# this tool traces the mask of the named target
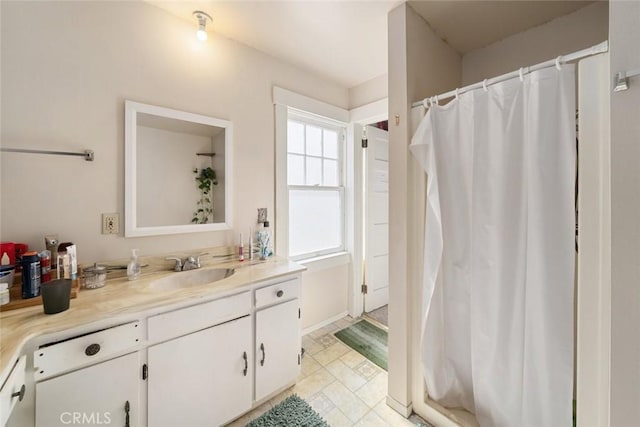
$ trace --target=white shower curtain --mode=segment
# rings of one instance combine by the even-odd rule
[[[463,407],[474,413],[481,426],[512,427],[570,426],[572,422],[573,372],[573,339],[575,131],[574,66],[563,64],[562,69],[548,68],[517,78],[463,94],[446,105],[431,107],[414,135],[410,149],[428,175],[424,265],[422,359],[427,390],[431,398],[448,407]]]

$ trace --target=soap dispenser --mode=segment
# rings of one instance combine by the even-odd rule
[[[273,254],[271,247],[271,233],[269,227],[269,222],[264,220],[263,228],[258,231],[258,243],[260,254],[260,259],[265,260]]]
[[[141,268],[138,262],[137,249],[132,249],[132,252],[130,260],[127,266],[127,274],[128,280],[135,280],[139,277]]]

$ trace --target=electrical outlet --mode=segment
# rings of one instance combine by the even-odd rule
[[[102,234],[119,234],[119,213],[102,213]]]
[[[266,220],[267,222],[267,208],[258,208],[258,216],[257,223],[264,223]]]

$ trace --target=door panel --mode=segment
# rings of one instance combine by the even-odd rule
[[[148,381],[148,424],[153,427],[172,426],[194,427],[222,425],[249,409],[251,405],[251,371],[252,367],[251,352],[251,317],[247,316],[242,318],[200,331],[153,346],[148,349],[149,376]],[[247,370],[245,375],[245,365],[244,352],[247,356]]]
[[[388,265],[388,232],[389,210],[388,183],[389,179],[388,156],[388,132],[368,125],[367,130],[368,147],[366,153],[366,174],[365,221],[366,225],[365,238],[365,281],[368,290],[364,297],[365,312],[369,312],[388,303],[388,288],[389,284]]]
[[[300,372],[299,357],[301,346],[299,311],[299,299],[294,300],[261,310],[256,313],[256,393],[255,400],[259,400],[273,392],[295,381]]]
[[[133,353],[43,381],[36,384],[36,427],[68,426],[73,424],[92,425],[104,424],[109,425],[124,426],[126,418],[125,409],[126,402],[129,402],[129,425],[133,427],[139,424],[140,413],[139,396],[140,370],[139,353]]]

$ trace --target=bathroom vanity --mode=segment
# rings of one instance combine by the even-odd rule
[[[173,289],[153,287],[154,283],[191,272],[160,272],[143,275],[138,281],[129,282],[125,279],[109,281],[104,288],[81,292],[68,311],[52,316],[43,315],[41,307],[2,313],[0,355],[3,385],[0,394],[1,425],[47,427],[70,424],[136,426],[217,426],[229,422],[293,384],[300,371],[301,357],[300,302],[302,266],[282,259],[237,267],[234,274],[210,284],[188,284],[183,280]]]

